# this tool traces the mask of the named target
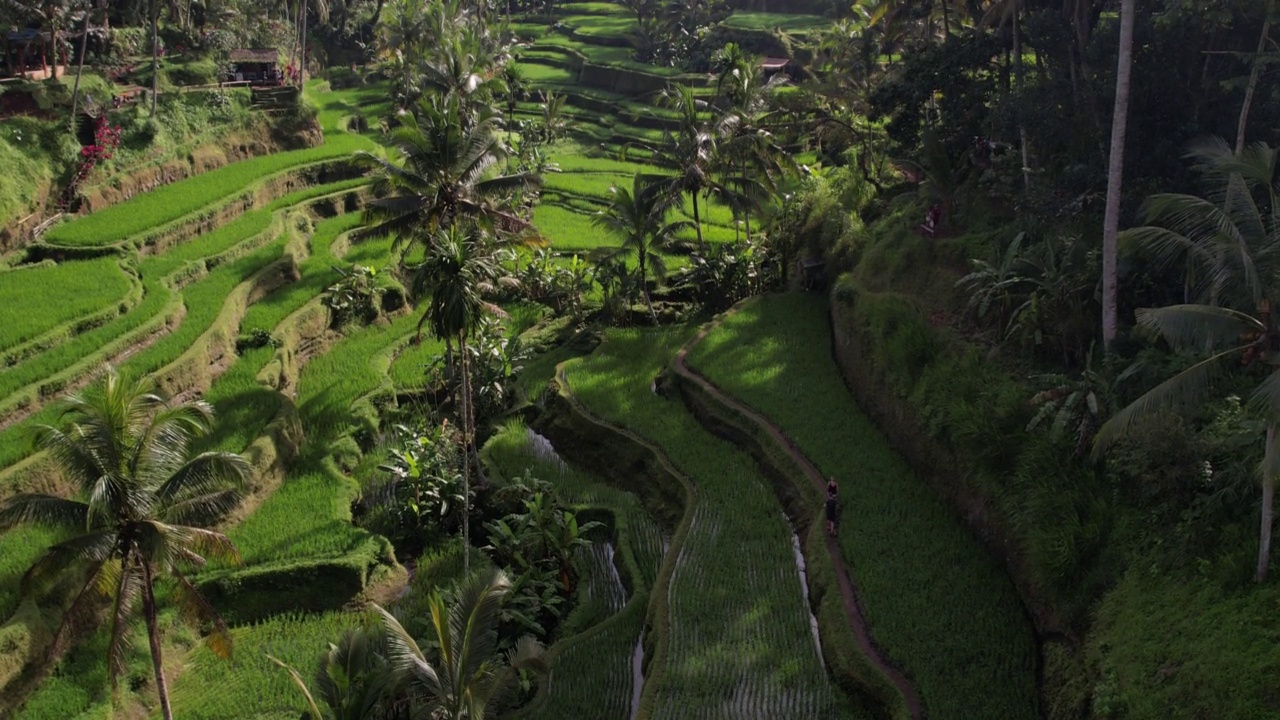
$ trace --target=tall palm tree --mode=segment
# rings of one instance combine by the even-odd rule
[[[435,337],[458,343],[460,372],[459,393],[463,446],[469,461],[463,463],[463,525],[464,547],[470,547],[470,473],[472,464],[479,465],[474,450],[475,422],[471,383],[468,342],[486,314],[501,312],[484,299],[485,294],[492,291],[502,279],[500,251],[484,233],[473,224],[458,223],[434,232],[427,243],[425,258],[413,271],[413,292],[420,297],[431,297],[419,324],[419,331],[427,323]],[[469,570],[469,554],[464,554],[464,567]]]
[[[630,190],[614,186],[610,188],[610,199],[606,208],[595,215],[592,221],[596,226],[606,228],[622,239],[621,244],[614,248],[601,248],[591,254],[597,262],[622,258],[632,255],[636,257],[641,291],[655,323],[656,316],[648,291],[647,280],[651,272],[660,278],[666,275],[666,269],[661,252],[673,241],[680,230],[689,227],[688,221],[667,222],[668,214],[677,207],[681,197],[670,193],[668,178],[636,173]]]
[[[663,103],[677,112],[678,124],[675,132],[667,131],[660,145],[648,148],[656,165],[675,172],[666,180],[667,192],[679,200],[687,193],[692,199],[693,221],[700,249],[706,250],[701,227],[699,197],[719,189],[714,180],[713,170],[716,160],[716,134],[704,116],[709,108],[705,102],[695,96],[691,87],[686,85],[675,85],[662,94]]]
[[[540,183],[539,178],[530,172],[491,176],[489,171],[503,160],[505,152],[495,133],[497,118],[491,114],[466,125],[460,119],[465,110],[457,98],[437,100],[423,99],[414,114],[406,114],[391,139],[393,156],[389,158],[362,151],[356,156],[374,168],[376,174],[372,187],[376,198],[366,207],[364,236],[394,237],[393,252],[402,255],[411,243],[428,242],[437,232],[459,221],[475,222],[490,230],[515,233],[529,225],[509,207],[512,197]]]
[[[1115,92],[1103,234],[1102,323],[1104,345],[1109,349],[1117,334],[1117,298],[1118,288],[1117,265],[1117,241],[1127,127],[1127,120],[1131,81],[1132,52],[1135,16],[1135,0],[1121,0],[1120,34]]]
[[[1185,304],[1137,311],[1138,326],[1155,332],[1176,349],[1206,354],[1205,358],[1152,389],[1117,414],[1102,427],[1095,450],[1099,453],[1143,417],[1172,408],[1191,407],[1207,395],[1214,372],[1222,370],[1226,360],[1238,356],[1246,366],[1261,361],[1273,368],[1253,391],[1252,400],[1260,405],[1266,416],[1265,458],[1261,466],[1262,498],[1256,581],[1265,581],[1270,563],[1274,497],[1280,465],[1280,326],[1271,309],[1280,299],[1280,215],[1274,211],[1280,206],[1280,149],[1256,145],[1238,157],[1222,139],[1197,144],[1190,153],[1215,186],[1206,197],[1170,194],[1153,196],[1146,205],[1149,225],[1125,231],[1123,239],[1141,244],[1164,261],[1184,259],[1203,277],[1200,297],[1212,297],[1214,304]]]
[[[437,591],[429,599],[432,653],[425,652],[394,616],[376,604],[372,607],[382,617],[390,662],[407,684],[415,706],[429,708],[430,717],[442,720],[482,720],[491,707],[513,688],[521,669],[545,675],[547,669],[544,650],[531,636],[524,636],[500,662],[497,645],[501,602],[512,584],[500,569],[493,569],[468,577],[458,589],[452,607],[447,608]]]
[[[765,125],[769,112],[769,101],[774,92],[788,81],[781,73],[765,80],[753,56],[728,53],[716,86],[726,105],[715,127],[720,150],[718,160],[721,178],[718,184],[724,197],[745,217],[748,243],[751,237],[751,212],[760,206],[769,195],[776,191],[776,180],[784,174],[795,174],[796,166],[789,154],[783,151]]]
[[[184,570],[203,565],[206,557],[238,561],[238,551],[224,535],[203,528],[233,507],[239,498],[233,486],[247,477],[251,468],[241,456],[222,452],[192,453],[192,441],[210,429],[213,409],[203,401],[173,405],[151,392],[143,382],[126,380],[110,367],[101,381],[64,401],[61,427],[40,426],[37,443],[49,453],[67,479],[77,486],[83,501],[42,494],[18,494],[0,506],[0,530],[25,522],[66,531],[73,537],[49,548],[22,577],[23,593],[43,593],[58,579],[73,573],[80,588],[55,635],[51,653],[60,653],[72,623],[91,612],[101,594],[111,595],[111,639],[108,652],[109,673],[113,687],[125,661],[127,624],[140,598],[145,620],[163,718],[172,719],[162,661],[154,586],[158,576],[172,580],[176,601],[187,618],[209,623],[214,630],[207,638],[212,650],[225,658],[231,651],[231,639],[223,622],[186,577]]]

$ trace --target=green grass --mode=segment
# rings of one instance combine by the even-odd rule
[[[724,22],[726,27],[749,30],[772,31],[779,29],[790,34],[802,34],[826,29],[832,25],[832,20],[817,15],[761,12],[737,10]]]
[[[48,332],[61,325],[70,322],[123,300],[133,282],[120,268],[118,257],[105,257],[92,260],[67,262],[55,265],[41,265],[0,272],[0,307],[4,308],[6,322],[0,324],[0,353]]]
[[[557,66],[542,64],[535,61],[521,61],[516,64],[523,77],[530,83],[543,84],[570,85],[576,82],[577,74],[570,70]]]
[[[55,227],[43,237],[48,244],[81,247],[100,247],[116,244],[173,222],[201,210],[225,201],[266,177],[308,164],[343,158],[360,149],[371,149],[372,141],[362,136],[343,133],[329,138],[324,144],[317,147],[262,156],[236,163],[181,181],[167,185],[119,204]]]
[[[637,27],[634,17],[625,15],[609,15],[589,14],[587,15],[572,15],[561,18],[561,22],[574,29],[576,36],[591,38],[626,39],[629,33]]]
[[[335,267],[343,267],[345,263],[333,255],[332,246],[338,236],[359,226],[361,221],[360,213],[349,213],[317,222],[310,240],[310,255],[299,264],[300,280],[277,289],[250,307],[241,325],[242,334],[258,329],[273,332],[286,317],[300,308],[310,300],[323,294],[327,288],[341,278]]]
[[[1268,680],[1280,674],[1280,653],[1276,653],[1280,630],[1280,586],[1274,583],[1230,592],[1203,578],[1187,578],[1158,574],[1136,565],[1101,603],[1097,612],[1097,623],[1091,633],[1089,650],[1103,672],[1094,689],[1094,707],[1099,716],[1140,720],[1191,720],[1197,717],[1278,719],[1280,712],[1275,683]]]
[[[560,9],[562,12],[574,15],[615,15],[624,14],[628,11],[622,6],[618,4],[609,2],[573,2],[560,4]]]
[[[823,472],[841,480],[841,547],[860,590],[873,636],[892,661],[912,678],[932,719],[982,718],[1016,720],[1038,717],[1035,641],[1011,581],[926,485],[913,475],[849,394],[830,352],[831,342],[825,301],[812,295],[766,297],[742,308],[691,352],[690,363],[724,390],[744,401],[780,425]]]
[[[534,210],[533,223],[550,242],[552,248],[559,250],[590,250],[602,246],[616,244],[618,240],[607,230],[593,225],[592,215],[573,211],[560,206],[548,204],[540,204]]]
[[[692,327],[657,332],[612,331],[594,355],[566,363],[567,378],[574,394],[593,412],[642,435],[661,448],[697,487],[693,520],[670,582],[670,651],[656,690],[656,717],[701,717],[748,712],[767,717],[832,716],[839,701],[815,649],[791,543],[791,531],[773,492],[752,460],[737,448],[708,434],[677,400],[662,398],[651,391],[652,380],[692,332]]]
[[[402,390],[415,390],[425,387],[427,368],[445,354],[445,344],[431,335],[429,328],[425,328],[420,344],[409,344],[397,354],[390,368],[390,377],[396,388]]]
[[[287,672],[267,659],[269,654],[293,666],[308,680],[312,678],[316,663],[331,642],[335,642],[345,629],[356,627],[364,620],[364,615],[333,612],[322,614],[290,614],[233,630],[235,649],[231,661],[221,660],[204,648],[195,651],[189,659],[189,666],[172,686],[172,704],[175,716],[188,720],[297,720],[305,707],[305,702]]]
[[[543,186],[546,191],[560,193],[588,199],[602,203],[608,202],[611,196],[610,188],[615,185],[629,189],[633,182],[633,175],[602,173],[567,172],[549,173],[543,176]]]
[[[259,509],[229,533],[248,565],[292,559],[338,558],[362,547],[370,534],[351,525],[350,503],[358,490],[356,482],[333,471],[324,461],[332,444],[350,429],[352,405],[361,397],[377,389],[386,379],[386,369],[377,366],[377,358],[412,332],[417,316],[405,313],[388,326],[372,326],[354,331],[334,345],[329,351],[312,359],[304,368],[299,384],[298,408],[307,439],[303,459],[281,487],[267,499]]]

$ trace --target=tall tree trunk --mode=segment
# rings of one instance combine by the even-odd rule
[[[1132,49],[1135,14],[1135,0],[1122,0],[1120,34],[1108,177],[1108,184],[1103,234],[1103,314],[1102,321],[1104,345],[1109,351],[1117,332],[1117,294],[1118,290],[1117,267],[1117,241],[1123,174],[1123,168],[1132,61]]]
[[[651,315],[652,320],[655,326],[659,325],[655,310],[652,303],[647,284],[647,252],[642,244],[639,254],[638,271],[639,269],[642,296]]]
[[[302,0],[301,6],[302,22],[301,47],[300,52],[298,73],[299,73],[299,90],[305,88],[305,81],[307,62],[307,43],[308,21],[308,8],[309,4],[308,0]]]
[[[143,606],[159,699],[164,720],[172,720],[173,717],[169,701],[168,690],[162,664],[162,653],[157,622],[157,613],[154,595],[153,578],[149,564],[146,560],[141,560],[144,577],[143,588]]]
[[[56,80],[58,77],[58,48],[59,32],[56,12],[51,15],[50,46],[52,54],[51,74],[51,78]]]
[[[72,135],[76,135],[76,115],[78,107],[78,93],[81,81],[87,47],[87,42],[90,25],[90,18],[91,10],[86,7],[82,37],[80,45],[76,76],[73,87],[73,99],[69,124]]]
[[[1270,549],[1273,532],[1274,510],[1274,499],[1277,481],[1277,464],[1280,460],[1277,456],[1280,449],[1276,447],[1277,428],[1275,424],[1268,425],[1266,444],[1265,457],[1262,467],[1262,498],[1259,547],[1255,580],[1259,583],[1266,582],[1270,560]]]
[[[1264,21],[1247,88],[1238,122],[1235,149],[1235,155],[1240,156],[1245,146],[1246,128],[1249,113],[1262,68],[1261,58],[1267,44],[1270,27],[1270,7],[1266,8],[1267,16]]]
[[[700,252],[705,255],[706,251],[700,220],[700,215],[698,197],[698,192],[694,191],[692,194],[692,203],[696,234]]]
[[[156,115],[158,90],[159,50],[158,28],[159,0],[151,0],[152,57],[152,75],[151,102],[150,115],[153,119]]]
[[[1021,31],[1021,0],[1015,0],[1013,23],[1012,27],[1013,35],[1013,50],[1015,57],[1014,76],[1015,92],[1017,105],[1016,110],[1019,136],[1024,189],[1029,189],[1030,181],[1029,153],[1026,127],[1022,111],[1024,78],[1025,72]]]
[[[459,349],[461,372],[462,417],[464,454],[463,469],[463,507],[464,575],[469,575],[470,539],[470,483],[471,447],[474,419],[471,412],[471,393],[469,355],[467,348],[466,334],[462,332],[459,336]]]
[[[942,14],[944,33],[944,40],[950,36],[949,0],[941,0]]]

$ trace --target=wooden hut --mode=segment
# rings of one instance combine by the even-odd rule
[[[764,57],[760,60],[759,65],[765,77],[769,77],[780,72],[787,73],[791,64],[791,60],[787,58],[769,57]]]
[[[246,82],[252,85],[279,85],[283,79],[279,66],[279,51],[274,48],[257,48],[253,49],[236,49],[231,51],[229,58],[232,68],[227,81]]]
[[[4,59],[4,69],[9,76],[23,76],[28,72],[34,70],[46,71],[48,67],[48,49],[50,34],[37,29],[29,28],[4,32],[0,37],[3,41]]]

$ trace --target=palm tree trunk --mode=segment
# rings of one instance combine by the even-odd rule
[[[1277,456],[1280,450],[1276,445],[1277,437],[1277,426],[1273,423],[1268,426],[1266,440],[1265,458],[1262,467],[1262,497],[1260,531],[1260,538],[1255,579],[1259,584],[1266,581],[1270,561],[1270,551],[1274,519],[1274,499],[1277,481],[1277,464],[1280,460]]]
[[[1268,6],[1267,16],[1264,21],[1246,92],[1238,122],[1235,149],[1235,155],[1240,156],[1245,146],[1245,134],[1248,117],[1262,68],[1261,58],[1267,44],[1270,27],[1270,15]]]
[[[308,8],[309,4],[308,0],[302,0],[301,7],[302,22],[301,45],[298,70],[299,90],[305,87],[305,78],[307,63],[307,42],[308,20]]]
[[[1030,179],[1028,141],[1022,109],[1024,77],[1025,72],[1021,32],[1021,0],[1017,0],[1014,10],[1013,27],[1013,50],[1015,57],[1015,91],[1017,106],[1018,129],[1020,141],[1020,147],[1024,185],[1024,190],[1029,189]]]
[[[153,119],[156,115],[158,88],[158,28],[159,0],[151,0],[152,57],[152,77],[151,100],[150,115]]]
[[[698,191],[691,193],[692,197],[693,211],[696,233],[700,251],[705,254],[706,249],[701,227],[698,197]]]
[[[158,694],[164,720],[172,720],[173,717],[169,701],[167,684],[162,667],[162,653],[157,622],[157,615],[153,587],[153,577],[148,563],[145,559],[141,561],[144,576],[143,589],[143,606]]]
[[[1102,321],[1104,345],[1109,351],[1117,332],[1117,241],[1123,174],[1123,168],[1132,61],[1132,50],[1135,14],[1135,0],[1122,0],[1120,35],[1108,178],[1103,237],[1103,314]]]
[[[640,292],[644,297],[644,303],[649,309],[649,317],[653,319],[654,328],[658,326],[658,313],[653,310],[653,298],[649,297],[649,275],[645,268],[645,260],[643,252],[640,256]]]
[[[463,332],[459,337],[459,348],[461,371],[461,385],[464,458],[463,467],[463,507],[464,575],[469,575],[470,539],[470,489],[471,439],[473,431],[473,418],[470,411],[471,399],[470,372],[466,340],[466,336]]]
[[[78,59],[76,76],[73,87],[73,102],[71,110],[69,125],[73,136],[76,131],[76,114],[78,107],[78,93],[81,81],[87,47],[87,41],[90,25],[90,18],[91,10],[86,8],[83,26],[83,30]]]

